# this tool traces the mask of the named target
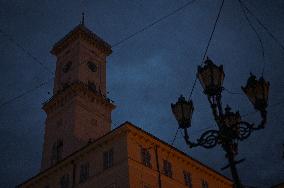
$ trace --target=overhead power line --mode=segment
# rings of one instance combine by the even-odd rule
[[[266,25],[262,23],[262,21],[248,8],[249,7],[244,4],[242,0],[240,0],[242,3],[244,7],[250,15],[252,15],[258,23],[268,34],[279,46],[284,52],[284,46],[270,30]]]
[[[38,64],[44,69],[53,75],[54,75],[54,73],[50,68],[46,67],[44,63],[42,62],[36,57],[32,54],[25,48],[19,43],[15,40],[14,39],[11,35],[6,32],[3,31],[3,29],[0,29],[0,33],[5,37],[12,43],[28,56],[32,58],[34,61],[35,62]]]
[[[216,29],[216,27],[218,23],[222,10],[224,4],[224,0],[222,0],[222,2],[219,9],[217,16],[214,23],[212,31],[211,31],[209,39],[206,46],[205,51],[203,55],[201,64],[203,64],[205,58],[207,54],[207,52],[210,46],[212,39],[214,35],[214,33]],[[196,85],[197,79],[197,75],[196,75],[191,91],[190,90],[189,101],[191,98]]]
[[[6,105],[20,98],[25,96],[30,93],[31,93],[47,84],[52,80],[54,79],[52,78],[51,78],[47,81],[43,82],[32,88],[28,90],[23,92],[16,96],[12,98],[7,100],[8,101],[3,102],[0,104],[0,108],[1,108]]]
[[[243,14],[249,25],[254,32],[257,38],[258,39],[261,46],[262,56],[263,60],[262,75],[262,77],[264,73],[266,60],[265,59],[265,52],[263,42],[261,37],[259,33],[255,27],[254,26],[252,22],[248,16],[247,12],[247,8],[246,10],[245,6],[241,0],[238,0],[240,4]]]
[[[112,45],[112,47],[115,47],[123,43],[132,38],[140,33],[141,33],[152,27],[160,22],[173,15],[187,7],[189,5],[195,2],[197,0],[191,0],[182,6],[174,10],[168,14],[147,25],[141,29],[135,32],[127,37]],[[37,63],[43,67],[46,70],[50,72],[54,75],[54,73],[40,61],[33,55],[21,45],[13,39],[13,37],[7,34],[7,33],[0,29],[0,33],[8,39],[15,45],[24,52],[30,57]],[[43,86],[49,82],[50,80],[47,81],[37,86],[20,94],[0,104],[0,108],[3,106],[8,104],[26,95],[27,94],[32,92]],[[80,63],[78,66],[79,66],[85,63]],[[74,67],[70,69],[74,69],[76,67]]]
[[[185,8],[196,1],[197,0],[191,0],[180,7],[165,15],[156,20],[149,24],[139,30],[138,30],[132,34],[113,44],[112,47],[115,47],[125,42],[139,34],[152,27],[160,22],[173,15],[177,13]]]

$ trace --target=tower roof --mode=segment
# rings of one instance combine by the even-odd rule
[[[85,26],[83,22],[82,23],[78,25],[60,40],[56,43],[54,45],[51,51],[52,54],[56,55],[60,53],[63,50],[72,42],[79,38],[86,41],[92,45],[94,45],[98,50],[107,55],[109,55],[112,53],[111,46],[111,45],[106,42],[90,30],[86,27]]]

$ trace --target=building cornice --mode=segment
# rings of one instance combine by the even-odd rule
[[[111,46],[106,42],[94,33],[87,28],[82,24],[80,24],[77,26],[54,45],[51,51],[52,54],[57,55],[61,52],[68,46],[73,42],[78,39],[81,39],[87,42],[91,45],[98,49],[100,51],[108,56],[109,55],[112,53]]]
[[[78,95],[84,96],[84,98],[89,100],[91,102],[95,102],[98,104],[106,106],[110,109],[113,110],[115,107],[114,103],[109,99],[97,91],[94,91],[88,87],[88,85],[82,82],[74,82],[64,89],[59,91],[52,97],[47,101],[44,103],[42,108],[47,112],[50,112],[55,111],[59,108],[63,106],[76,96],[80,96]]]
[[[179,150],[171,145],[160,139],[149,133],[129,122],[125,123],[131,126],[128,126],[130,134],[131,134],[143,142],[147,142],[150,146],[154,146],[154,145],[158,146],[163,153],[167,153],[171,158],[175,158],[176,160],[180,160],[189,165],[197,170],[202,171],[210,176],[217,178],[220,181],[227,184],[232,184],[232,180],[229,178],[223,175],[212,168],[204,164],[198,160],[193,158],[187,154]],[[217,174],[219,177],[214,176]]]

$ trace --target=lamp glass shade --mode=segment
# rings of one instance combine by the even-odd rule
[[[239,113],[240,112],[231,112],[231,108],[227,106],[225,110],[225,113],[223,118],[224,122],[224,124],[228,127],[234,128],[238,128],[241,121],[241,117]]]
[[[179,101],[174,104],[171,104],[171,108],[174,115],[178,123],[180,128],[189,128],[191,124],[192,114],[194,109],[192,101],[188,101],[182,96],[180,96],[178,100]]]
[[[251,74],[249,78],[245,87],[242,87],[242,89],[246,95],[253,105],[255,109],[261,111],[265,110],[268,104],[269,88],[270,85],[268,81],[265,81],[263,77],[260,77],[259,80],[257,80],[255,75]]]
[[[220,66],[215,65],[210,59],[208,59],[203,63],[206,65],[202,66],[204,67],[198,66],[197,76],[204,90],[204,92],[206,95],[213,96],[221,93],[223,88],[223,81],[225,76],[222,65]]]

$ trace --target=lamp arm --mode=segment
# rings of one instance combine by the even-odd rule
[[[253,130],[254,124],[248,123],[250,122],[242,121],[239,124],[239,130],[238,139],[242,141],[243,140],[244,140],[249,137],[251,133]]]
[[[187,145],[191,148],[199,146],[199,145],[200,144],[196,143],[190,141],[188,132],[187,128],[184,128],[184,139]]]
[[[262,110],[264,111],[260,111],[261,117],[262,118],[260,123],[256,126],[255,125],[255,124],[247,122],[248,121],[241,121],[239,124],[239,134],[238,139],[242,141],[243,140],[249,137],[252,132],[253,131],[263,129],[265,125],[267,122],[267,114],[266,110]]]
[[[266,109],[262,109],[264,110],[259,111],[261,116],[261,121],[257,127],[253,127],[253,130],[257,130],[262,129],[264,128],[266,123],[267,123],[267,113]]]
[[[191,148],[199,146],[201,146],[207,149],[215,147],[219,142],[219,131],[215,130],[209,130],[205,132],[201,135],[199,139],[197,139],[197,142],[191,142],[189,139],[189,137],[187,129],[185,127],[184,132],[184,138],[187,145]]]
[[[221,100],[221,96],[216,96],[216,98],[214,97],[209,97],[208,95],[208,100],[210,104],[214,118],[214,119],[219,127],[220,129],[221,125],[221,120],[220,116],[223,114]]]

